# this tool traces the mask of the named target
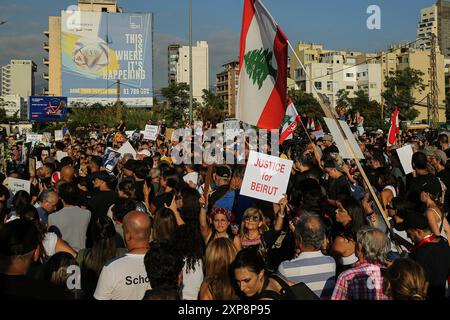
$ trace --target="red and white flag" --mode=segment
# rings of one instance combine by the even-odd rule
[[[287,107],[285,116],[282,123],[282,131],[279,140],[279,144],[283,144],[284,141],[293,138],[293,134],[298,127],[298,122],[302,120],[301,119],[291,99],[289,102],[288,107]]]
[[[398,107],[396,106],[393,114],[391,122],[391,126],[389,132],[387,144],[387,147],[391,147],[391,146],[396,144],[397,136],[400,132],[399,121],[399,114]]]
[[[237,113],[237,119],[263,129],[279,129],[286,112],[287,66],[287,39],[268,11],[260,0],[245,0],[241,36],[239,60],[239,85]]]

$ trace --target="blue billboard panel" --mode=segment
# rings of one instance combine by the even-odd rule
[[[63,11],[61,21],[62,95],[68,97],[68,107],[76,107],[85,104],[99,103],[106,104],[115,102],[117,98],[117,83],[120,79],[120,100],[130,107],[151,107],[153,103],[152,76],[152,13],[120,13]]]
[[[31,96],[29,100],[29,120],[40,121],[62,121],[66,120],[67,116],[67,97],[49,97]]]

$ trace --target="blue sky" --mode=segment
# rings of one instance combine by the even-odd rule
[[[437,0],[323,0],[319,1],[303,0],[262,0],[294,46],[299,41],[319,43],[330,49],[346,49],[370,52],[383,50],[394,43],[414,40],[421,8],[432,5]],[[21,0],[13,1],[0,0],[0,21],[9,20],[6,24],[0,26],[0,65],[4,65],[12,58],[31,58],[38,63],[38,73],[36,79],[37,87],[42,88],[45,84],[41,74],[47,70],[41,62],[47,53],[42,49],[42,44],[46,39],[42,32],[48,28],[48,15],[59,15],[60,11],[77,2],[74,0]],[[213,86],[215,79],[215,74],[220,70],[220,66],[230,60],[237,58],[243,7],[243,0],[193,0],[193,40],[208,40],[210,52],[210,81]],[[156,90],[167,84],[167,44],[174,42],[186,42],[188,38],[188,0],[119,0],[119,4],[127,12],[154,12],[154,86]],[[366,12],[369,5],[378,5],[381,10],[381,30],[368,30],[365,22],[369,16]]]

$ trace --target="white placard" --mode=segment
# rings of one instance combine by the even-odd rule
[[[339,155],[344,159],[353,159],[353,157],[352,153],[348,149],[343,136],[337,124],[333,119],[324,117],[323,119],[324,119],[336,145],[339,150]]]
[[[128,139],[129,137],[129,140],[132,136],[134,132],[133,130],[129,131],[125,131],[125,133]]]
[[[198,178],[199,174],[196,172],[191,172],[183,176],[183,179],[188,185],[191,180],[196,186],[198,182]]]
[[[346,136],[348,141],[353,149],[355,153],[356,157],[358,157],[358,159],[365,159],[364,155],[359,146],[354,136],[354,135],[348,125],[347,122],[339,120],[340,125],[342,128]]]
[[[250,151],[249,157],[241,189],[241,194],[258,199],[265,200],[270,202],[277,203],[282,199],[286,191],[291,172],[293,161],[260,153],[254,151]]]
[[[23,190],[27,191],[30,195],[30,192],[31,182],[27,180],[18,179],[10,177],[9,177],[5,179],[4,184],[11,192],[14,196],[18,191]]]
[[[132,145],[131,145],[129,141],[126,141],[122,146],[117,152],[121,154],[122,157],[126,154],[128,153],[133,155],[133,158],[136,159],[136,156],[137,154],[135,150]]]
[[[411,145],[407,145],[403,147],[396,150],[400,160],[401,164],[406,175],[413,172],[414,171],[412,165],[413,150]]]
[[[147,125],[145,126],[144,135],[144,140],[148,140],[155,141],[157,138],[159,127],[157,126],[151,125]]]
[[[27,134],[26,137],[26,143],[31,142],[41,142],[43,136],[39,134]]]
[[[54,133],[55,137],[55,141],[62,141],[64,139],[63,130],[55,130]]]

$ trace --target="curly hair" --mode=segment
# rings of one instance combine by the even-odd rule
[[[186,259],[186,270],[189,272],[191,269],[195,273],[195,267],[198,261],[202,260],[204,252],[204,243],[201,235],[198,229],[193,226],[189,224],[185,224],[179,226],[176,228],[172,238],[173,246],[179,253],[182,256]]]

